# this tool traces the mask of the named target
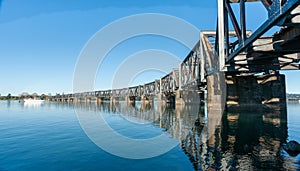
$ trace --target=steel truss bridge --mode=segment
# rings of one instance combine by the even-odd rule
[[[214,76],[217,73],[223,73],[227,79],[231,76],[255,76],[261,73],[266,74],[278,74],[278,70],[299,70],[300,52],[300,0],[218,0],[218,10],[217,29],[214,31],[201,31],[199,41],[180,64],[177,69],[173,69],[170,73],[159,79],[142,85],[119,89],[105,90],[86,92],[71,94],[56,95],[50,98],[53,100],[62,101],[85,98],[87,99],[96,98],[124,98],[129,97],[135,99],[135,97],[140,97],[148,99],[158,95],[162,95],[166,97],[176,96],[177,92],[191,89],[191,87],[197,87],[197,91],[200,93],[211,87],[215,86],[216,82],[220,82],[220,75],[214,77],[212,82],[207,80],[210,76]],[[260,1],[264,6],[268,14],[266,21],[255,31],[249,31],[246,27],[247,20],[246,13],[246,3],[260,3],[255,1]],[[265,33],[275,26],[281,28],[271,36],[264,36]],[[239,6],[239,14],[234,13],[232,6],[234,4]],[[230,27],[234,28],[231,31]]]

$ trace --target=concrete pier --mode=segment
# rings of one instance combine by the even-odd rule
[[[185,90],[177,90],[176,92],[175,103],[176,101],[176,106],[187,105],[199,105],[203,102],[204,98],[204,91],[201,91],[197,89]]]
[[[90,103],[91,102],[91,98],[89,97],[85,97],[85,103]]]
[[[126,96],[125,99],[126,103],[129,104],[135,104],[136,98],[135,96]]]
[[[103,97],[97,97],[96,100],[97,105],[98,104],[102,104],[104,99]]]
[[[119,103],[119,97],[110,97],[110,104],[115,104]]]
[[[147,96],[143,95],[141,98],[141,103],[146,105],[148,104],[150,104],[148,105],[153,104],[154,100],[154,97],[152,96]]]
[[[158,98],[157,98],[159,103],[166,104],[170,105],[175,107],[175,105],[176,101],[175,103],[176,94],[174,93],[160,93],[158,94]]]
[[[273,110],[285,110],[286,106],[285,76],[276,72],[268,74],[257,76],[252,75],[246,76],[241,76],[226,74],[227,96],[227,100],[226,104],[228,109],[233,109],[237,107],[240,108],[257,110],[259,106],[259,109],[265,109],[269,108]]]
[[[75,98],[68,98],[67,102],[69,103],[73,103],[74,99]]]

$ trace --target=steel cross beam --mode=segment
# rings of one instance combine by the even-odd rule
[[[224,70],[225,64],[232,63],[235,57],[245,50],[255,41],[259,38],[271,28],[277,24],[282,20],[294,9],[300,4],[300,0],[287,0],[279,9],[275,11],[271,9],[270,4],[266,4],[265,1],[261,0],[268,10],[274,12],[269,17],[251,36],[247,38],[245,35],[246,31],[245,4],[246,0],[218,0],[218,21],[217,26],[218,24],[217,36],[218,38],[217,43],[218,43],[216,48],[219,56],[220,70]],[[232,53],[228,53],[229,46],[228,41],[229,37],[228,36],[228,22],[227,18],[229,15],[239,40],[239,45]],[[229,4],[235,2],[240,2],[240,26],[239,26],[231,8]],[[246,2],[256,1],[258,0],[249,0]],[[279,0],[273,0],[274,2]]]

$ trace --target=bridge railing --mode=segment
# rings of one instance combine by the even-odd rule
[[[151,82],[146,84],[144,84],[144,90],[143,95],[146,96],[152,96],[156,95],[156,86],[155,88],[156,84],[156,81]]]
[[[133,87],[129,87],[127,91],[128,91],[127,94],[129,96],[138,96],[139,90],[139,86],[135,86]]]
[[[200,55],[200,42],[198,42],[192,50],[183,61],[179,64],[180,80],[180,89],[187,89],[192,85],[198,84],[199,83],[201,74],[205,74],[203,73],[201,73],[201,62],[203,62],[202,59],[203,56]]]
[[[160,79],[160,93],[166,93],[175,92],[179,87],[179,76],[178,69],[174,69],[174,70],[165,76]]]

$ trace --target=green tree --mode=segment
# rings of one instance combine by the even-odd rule
[[[46,100],[47,96],[44,94],[43,94],[39,97],[42,97],[40,98]]]
[[[7,96],[8,101],[10,98],[11,100],[11,96],[10,92]]]

